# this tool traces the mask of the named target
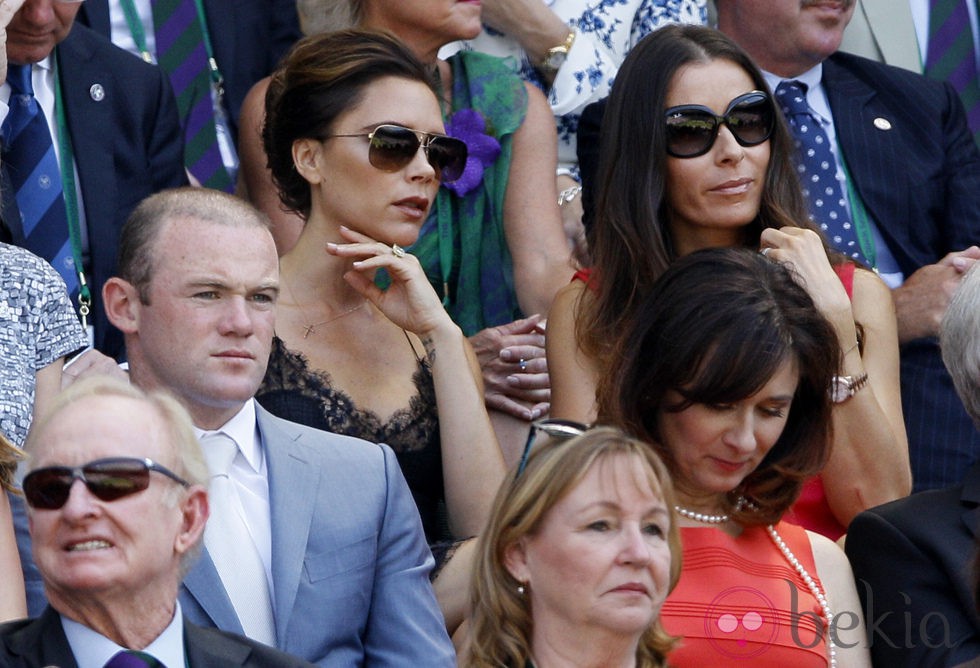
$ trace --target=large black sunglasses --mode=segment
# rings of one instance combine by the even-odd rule
[[[680,158],[693,158],[707,153],[714,144],[721,124],[725,124],[739,144],[746,147],[758,145],[766,141],[771,136],[775,123],[775,110],[771,97],[763,91],[752,91],[734,98],[729,104],[723,116],[716,115],[711,109],[701,105],[682,105],[669,108],[665,112],[667,151],[669,155]]]
[[[554,418],[548,418],[532,422],[519,465],[518,465],[515,478],[520,476],[525,469],[535,440],[538,432],[542,432],[552,439],[557,439],[562,441],[570,439],[580,435],[588,429],[587,425],[573,421]]]
[[[25,477],[22,486],[28,504],[36,509],[53,510],[59,509],[66,503],[75,480],[82,480],[91,494],[104,501],[113,501],[148,489],[151,471],[159,472],[187,488],[188,482],[165,467],[147,458],[118,457],[95,460],[80,467],[53,466],[34,470]]]
[[[390,124],[377,126],[371,133],[325,135],[320,139],[352,137],[367,137],[369,141],[369,151],[368,156],[370,164],[381,171],[393,172],[408,166],[421,146],[429,163],[443,182],[451,182],[459,179],[464,170],[468,154],[467,146],[463,141],[449,136],[431,133]]]

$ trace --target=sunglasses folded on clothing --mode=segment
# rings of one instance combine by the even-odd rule
[[[428,161],[442,182],[451,182],[459,179],[464,170],[468,154],[467,146],[462,140],[444,135],[426,132],[391,124],[383,124],[368,133],[324,135],[321,139],[355,137],[366,137],[369,141],[369,152],[368,156],[370,164],[381,171],[394,172],[403,168],[411,162],[421,146]]]
[[[76,480],[81,480],[92,494],[103,501],[114,501],[148,489],[151,471],[158,472],[185,487],[189,486],[188,482],[165,467],[147,458],[116,457],[96,460],[79,467],[56,466],[40,468],[29,473],[24,479],[22,487],[27,503],[35,509],[54,510],[61,508],[68,500],[72,486]]]
[[[755,146],[768,140],[775,126],[775,110],[771,97],[763,91],[752,91],[734,98],[730,103],[722,116],[717,115],[710,109],[701,105],[682,105],[669,108],[665,111],[667,150],[669,155],[680,158],[692,158],[705,154],[712,148],[722,124],[726,125],[739,145],[746,147]]]

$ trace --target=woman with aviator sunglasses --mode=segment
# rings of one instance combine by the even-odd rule
[[[436,77],[447,133],[464,139],[472,149],[464,178],[441,184],[411,253],[420,259],[429,280],[477,351],[486,387],[485,397],[497,435],[510,461],[528,434],[528,422],[548,412],[549,382],[544,351],[544,326],[554,295],[574,274],[571,248],[563,230],[555,180],[557,135],[554,119],[544,95],[533,85],[524,83],[502,59],[469,50],[443,59],[437,57],[442,46],[478,35],[481,28],[481,3],[452,0],[312,0],[303,3],[307,13],[334,20],[306,25],[307,29],[351,26],[388,31],[403,41]],[[241,125],[242,182],[251,201],[270,216],[280,254],[290,248],[302,229],[302,217],[283,211],[255,140],[261,128],[266,81],[257,83],[243,103]]]
[[[782,117],[775,109],[763,76],[742,49],[716,30],[691,26],[668,26],[645,38],[629,55],[615,82],[604,116],[600,145],[596,221],[590,241],[595,267],[561,291],[553,307],[547,344],[552,386],[552,416],[589,422],[595,419],[596,385],[611,364],[610,354],[633,317],[637,304],[674,259],[701,248],[746,246],[793,266],[818,308],[832,323],[844,358],[834,382],[833,452],[821,476],[808,484],[794,510],[798,522],[836,539],[854,516],[864,509],[908,494],[911,482],[898,379],[898,349],[894,312],[889,290],[872,272],[857,267],[829,249],[809,219],[792,161],[794,148]]]
[[[295,246],[281,258],[280,292],[270,364],[256,399],[274,414],[309,426],[391,445],[416,500],[429,543],[448,548],[444,541],[473,536],[483,528],[495,492],[504,475],[504,462],[484,405],[478,366],[469,343],[442,305],[416,258],[402,250],[416,239],[441,182],[458,178],[467,150],[461,141],[445,136],[439,105],[426,68],[400,41],[382,32],[347,30],[303,39],[289,54],[270,82],[263,140],[272,174],[284,203],[307,221]],[[456,572],[446,550],[435,549],[437,561],[447,574]],[[384,269],[391,284],[382,291],[375,283],[376,271]]]

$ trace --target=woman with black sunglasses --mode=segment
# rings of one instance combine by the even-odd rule
[[[281,258],[280,292],[271,360],[257,399],[273,413],[299,423],[392,446],[418,505],[429,544],[476,535],[485,523],[494,493],[504,474],[503,459],[484,406],[478,367],[467,339],[447,313],[416,259],[402,249],[415,241],[441,182],[458,178],[467,153],[464,143],[445,135],[439,104],[426,68],[402,43],[388,34],[351,29],[304,39],[292,50],[270,82],[263,140],[272,172],[284,205],[306,219],[297,244]],[[389,284],[383,291],[374,282],[380,269]],[[448,555],[436,553],[441,566]]]
[[[604,115],[600,147],[596,218],[591,241],[595,269],[561,290],[553,307],[547,343],[554,417],[591,421],[596,415],[596,387],[614,360],[611,353],[633,318],[637,306],[672,261],[701,248],[746,246],[792,266],[821,312],[831,321],[844,359],[828,391],[834,394],[832,454],[821,476],[808,484],[794,511],[803,525],[836,539],[860,510],[909,494],[911,481],[898,378],[898,344],[890,290],[873,274],[829,250],[807,213],[792,159],[794,148],[782,117],[775,109],[765,79],[743,50],[718,31],[694,26],[668,26],[645,38],[629,55],[618,75]],[[705,291],[718,287],[706,282]]]

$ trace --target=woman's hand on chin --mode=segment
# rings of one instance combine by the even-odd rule
[[[342,226],[339,233],[350,243],[337,244],[328,243],[325,250],[332,255],[354,259],[352,270],[344,275],[345,280],[359,293],[365,297],[396,325],[421,337],[447,327],[456,327],[445,310],[439,298],[428,281],[417,258],[395,245],[388,245]],[[391,284],[383,291],[374,282],[375,271],[382,268],[386,269],[391,279]]]

